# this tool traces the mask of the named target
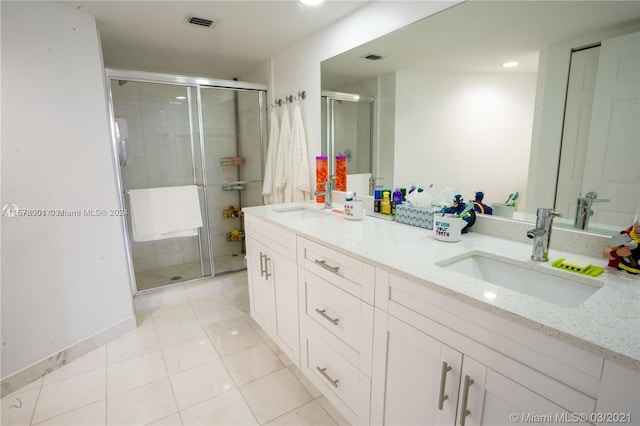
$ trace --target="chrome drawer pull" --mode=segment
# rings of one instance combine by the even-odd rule
[[[439,410],[442,410],[444,401],[448,399],[448,395],[445,395],[446,377],[447,373],[453,368],[450,366],[448,366],[447,362],[443,362],[442,364],[441,379],[439,396],[438,407]]]
[[[339,267],[338,266],[334,267],[327,265],[325,260],[319,260],[315,259],[314,262],[324,268],[332,272],[337,274],[339,269]]]
[[[467,408],[468,403],[469,389],[474,382],[469,375],[465,375],[464,389],[462,405],[461,412],[461,417],[460,426],[465,426],[465,421],[467,416],[472,413]]]
[[[271,260],[265,253],[265,268],[264,266],[265,274],[265,280],[269,280],[268,279],[272,274],[268,272],[268,266],[267,262]]]
[[[335,325],[338,325],[339,319],[340,318],[332,318],[326,314],[326,310],[325,309],[321,310],[317,308],[314,310],[323,317]]]
[[[260,252],[260,263],[261,277],[265,276],[264,275],[264,271],[263,260],[263,254],[264,253]]]
[[[316,367],[319,372],[336,388],[338,387],[338,383],[339,381],[338,379],[334,380],[326,373],[326,368],[324,368]]]

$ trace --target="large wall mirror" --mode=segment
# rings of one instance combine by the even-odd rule
[[[534,220],[537,207],[554,207],[563,215],[555,223],[573,228],[579,198],[595,192],[599,201],[594,201],[588,231],[612,233],[630,225],[640,202],[640,1],[478,1],[470,0],[322,62],[322,90],[365,96],[373,99],[373,125],[372,174],[384,188],[433,185],[433,195],[447,187],[454,188],[468,199],[483,190],[487,204],[505,202],[511,193],[520,193],[514,219]],[[519,61],[518,67],[503,67],[509,61]],[[323,148],[331,155],[330,147]]]

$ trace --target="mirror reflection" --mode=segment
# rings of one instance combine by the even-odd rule
[[[322,89],[374,98],[372,172],[377,185],[385,188],[433,185],[433,195],[450,186],[471,200],[477,190],[485,193],[484,203],[504,203],[514,191],[520,194],[515,219],[532,220],[538,207],[554,207],[563,214],[554,224],[610,233],[629,226],[640,203],[640,133],[638,101],[640,97],[640,2],[604,1],[529,2],[525,1],[468,1],[323,62],[322,67]],[[579,199],[587,198],[587,211],[588,225],[578,215]],[[501,65],[513,60],[520,65],[508,68]],[[329,155],[335,154],[329,145],[325,147]]]

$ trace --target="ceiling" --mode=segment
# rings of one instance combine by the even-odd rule
[[[102,44],[105,66],[109,67],[203,76],[224,79],[240,78],[256,69],[260,64],[303,39],[348,15],[366,4],[368,0],[350,1],[328,1],[318,6],[306,6],[295,0],[277,1],[270,0],[254,1],[95,1],[59,1],[63,4],[95,17]],[[207,28],[188,24],[185,19],[192,16],[214,20],[214,26]]]
[[[340,90],[340,86],[346,85],[382,74],[400,70],[412,71],[467,72],[537,72],[538,53],[542,48],[564,41],[574,40],[590,33],[604,31],[621,26],[640,24],[640,1],[575,1],[498,1],[470,0],[330,59],[322,63],[322,89],[327,90]],[[518,60],[521,64],[518,68],[504,69],[499,65],[508,60]],[[372,61],[362,58],[371,53],[383,56],[382,60]]]

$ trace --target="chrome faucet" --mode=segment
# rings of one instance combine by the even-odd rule
[[[316,197],[320,195],[324,195],[325,196],[325,200],[324,209],[331,209],[332,207],[331,197],[332,189],[332,183],[330,178],[327,182],[324,182],[324,187],[325,187],[324,191],[315,191],[314,194]]]
[[[576,229],[586,230],[588,226],[590,217],[595,213],[591,209],[593,202],[609,202],[609,199],[597,199],[597,193],[592,191],[587,193],[585,197],[579,197],[577,200],[577,204],[576,215],[574,225]]]
[[[548,251],[550,242],[553,218],[560,215],[551,208],[538,208],[537,213],[536,228],[527,231],[527,237],[533,239],[533,251],[531,257],[532,260],[537,261],[548,261]]]

